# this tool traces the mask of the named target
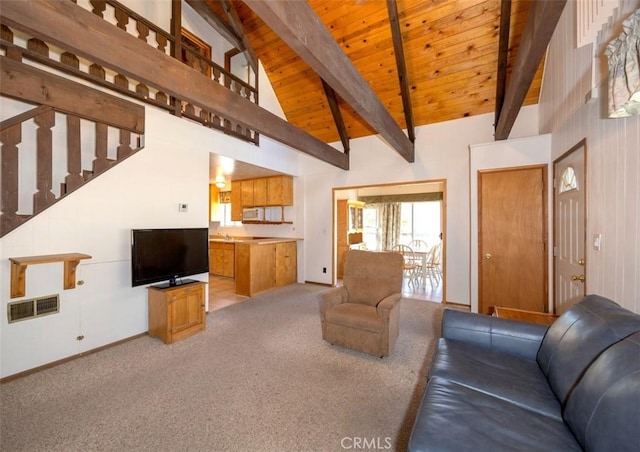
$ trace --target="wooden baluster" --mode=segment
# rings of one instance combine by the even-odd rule
[[[1,150],[0,163],[1,168],[0,173],[2,182],[0,200],[1,205],[0,224],[0,236],[4,235],[20,223],[20,219],[17,214],[19,201],[19,195],[18,191],[19,187],[19,163],[18,154],[19,150],[17,145],[21,142],[21,130],[22,124],[17,124],[0,131]]]
[[[200,118],[206,125],[210,120],[210,112],[206,110],[202,109],[201,108],[200,115],[199,114]]]
[[[32,38],[27,41],[27,48],[37,53],[46,57],[49,57],[49,49],[46,43],[38,38]]]
[[[103,67],[95,63],[89,66],[89,74],[95,76],[104,80],[106,79],[106,75],[105,71]]]
[[[74,190],[83,184],[84,180],[81,174],[81,141],[80,118],[72,115],[67,115],[67,170],[68,174],[65,178],[65,182],[66,194]]]
[[[114,84],[123,88],[129,90],[129,83],[128,78],[121,74],[117,74],[114,78]]]
[[[215,115],[212,115],[211,123],[216,127],[220,127],[220,122],[221,118],[217,115],[213,114]]]
[[[35,215],[56,201],[56,198],[52,191],[52,133],[51,129],[55,124],[55,112],[51,109],[36,116],[34,120],[37,126],[37,172],[37,181],[36,179],[37,191],[33,197],[33,211]]]
[[[76,55],[73,54],[68,52],[63,52],[60,56],[60,61],[61,63],[79,70],[79,60]]]
[[[136,28],[138,32],[138,38],[143,41],[146,42],[149,35],[149,27],[144,23],[140,21],[138,21],[136,25]]]
[[[155,100],[159,103],[164,104],[162,105],[167,105],[169,100],[168,96],[163,92],[162,91],[158,91],[155,96]]]
[[[120,129],[119,134],[119,145],[117,148],[117,159],[119,160],[129,156],[133,153],[132,149],[130,145],[131,139],[131,132],[127,130]]]
[[[90,0],[90,4],[93,6],[92,13],[96,15],[102,18],[103,18],[103,14],[106,8],[106,0]]]
[[[195,109],[193,105],[189,103],[187,103],[184,107],[183,112],[187,115],[194,116],[195,114]]]
[[[219,69],[217,67],[213,67],[213,79],[216,83],[220,83],[220,77],[221,73]]]
[[[138,83],[136,86],[136,91],[137,93],[142,95],[146,100],[149,96],[149,89],[146,85],[142,83]]]
[[[108,128],[106,124],[100,123],[96,123],[95,136],[95,158],[93,162],[93,171],[95,175],[107,169],[110,165],[108,158]]]
[[[13,43],[13,39],[14,35],[11,29],[5,25],[3,23],[1,26],[0,32],[0,36],[2,40]]]
[[[156,32],[156,37],[157,49],[163,52],[164,53],[166,53],[167,40],[166,36],[163,35]]]
[[[121,29],[126,31],[127,25],[129,21],[129,16],[126,11],[117,6],[115,6],[115,13],[114,13],[117,23],[117,27]]]

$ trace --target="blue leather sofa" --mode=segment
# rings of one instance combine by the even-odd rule
[[[409,451],[569,451],[576,450],[599,451],[640,451],[640,316],[603,297],[590,294],[559,317],[550,327],[525,322],[445,309],[442,332],[428,377],[428,381],[409,441]]]

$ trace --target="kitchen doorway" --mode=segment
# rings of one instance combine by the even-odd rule
[[[424,265],[419,283],[406,281],[403,286],[403,294],[408,297],[440,302],[446,299],[446,180],[426,181],[333,188],[333,266],[332,279],[335,284],[340,284],[340,270],[344,254],[349,249],[362,249],[376,251],[390,250],[394,245],[413,245],[417,256],[423,259]],[[350,221],[350,211],[355,209],[362,220],[355,222]],[[345,205],[350,209],[343,212]]]

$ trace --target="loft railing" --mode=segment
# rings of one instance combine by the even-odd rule
[[[3,121],[0,124],[1,158],[0,238],[5,235],[96,176],[141,149],[142,136],[125,129],[117,128],[82,117],[61,112],[52,107],[43,105]],[[61,115],[66,125],[65,143],[53,139],[53,130]],[[28,146],[21,148],[22,142],[35,143],[35,152]],[[109,129],[117,131],[117,144],[109,141],[114,135]],[[26,206],[24,200],[28,198],[32,192],[32,207]],[[56,166],[57,162],[66,162],[66,171]],[[139,120],[144,123],[144,117]]]
[[[240,139],[259,145],[259,133],[229,119],[170,96],[163,92],[130,77],[125,76],[86,59],[82,58],[41,40],[16,31],[2,23],[0,47],[5,53],[14,52],[19,53],[24,58],[90,82],[165,110],[177,116],[182,116]],[[175,37],[150,21],[115,0],[90,0],[92,13],[108,21],[111,17],[115,26],[130,33],[159,51],[171,55]],[[229,72],[219,65],[189,48],[184,47],[187,65],[197,68],[217,83],[254,103],[258,103],[258,90]]]

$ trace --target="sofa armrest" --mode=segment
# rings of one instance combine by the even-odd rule
[[[503,352],[526,359],[535,360],[538,351],[548,327],[543,325],[460,311],[445,308],[442,324],[442,338],[459,341]]]
[[[340,286],[320,293],[319,295],[320,299],[320,307],[321,319],[324,320],[327,311],[336,305],[341,304],[347,302],[348,296],[347,290],[344,286]]]
[[[388,316],[388,314],[393,308],[397,306],[402,297],[403,296],[399,293],[393,294],[386,297],[379,302],[376,307],[378,313],[384,316]]]

